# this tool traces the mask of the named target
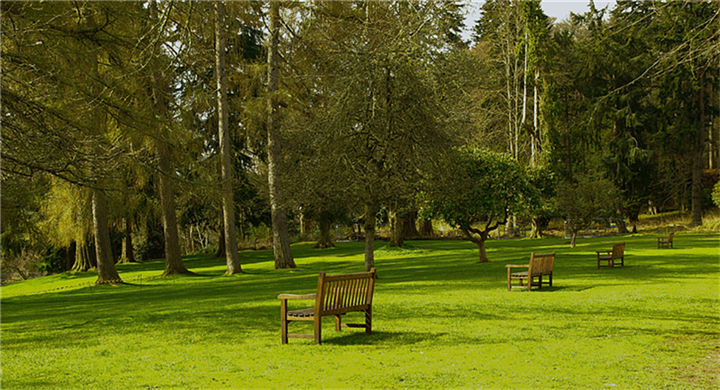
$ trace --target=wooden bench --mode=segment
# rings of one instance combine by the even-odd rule
[[[280,294],[277,298],[281,300],[281,326],[282,344],[288,344],[288,338],[314,338],[315,344],[321,344],[321,335],[322,317],[334,315],[335,319],[336,331],[340,331],[341,326],[363,328],[367,334],[371,334],[372,316],[372,303],[376,271],[373,267],[370,272],[334,275],[326,275],[323,271],[319,276],[316,294],[297,295],[293,294]],[[288,333],[288,324],[294,321],[314,321],[314,334],[294,334]],[[351,312],[365,312],[365,324],[341,324],[341,316]],[[314,306],[306,309],[289,311],[287,301],[295,299],[315,300]]]
[[[615,243],[612,250],[596,251],[597,255],[597,262],[598,270],[601,266],[604,267],[614,267],[617,261],[619,260],[621,266],[624,266],[624,254],[625,242],[621,243]],[[605,265],[601,265],[601,262],[608,262]]]
[[[673,244],[674,232],[671,232],[668,236],[667,238],[663,237],[658,238],[658,248],[673,248]]]
[[[508,291],[511,291],[513,287],[511,283],[513,279],[519,279],[519,286],[514,286],[526,289],[529,291],[533,285],[535,285],[542,289],[543,281],[543,276],[549,276],[549,281],[545,283],[552,287],[552,278],[555,256],[555,252],[547,254],[539,254],[531,253],[531,256],[529,264],[523,265],[506,265],[507,271],[507,281]],[[513,273],[512,268],[527,268],[527,271],[517,272]],[[534,282],[534,278],[538,278],[537,284]],[[523,285],[523,280],[526,280],[526,285]]]

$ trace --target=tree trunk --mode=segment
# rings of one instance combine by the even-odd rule
[[[489,260],[486,253],[485,242],[486,242],[486,238],[481,238],[475,242],[478,247],[479,253],[479,258],[478,263],[484,263],[489,262]]]
[[[227,82],[225,72],[225,16],[224,5],[222,1],[215,2],[216,10],[216,21],[215,25],[216,45],[216,64],[218,111],[218,122],[221,161],[222,205],[223,209],[225,238],[226,276],[242,272],[237,246],[237,242],[232,181],[233,181],[233,172],[231,160],[230,140],[228,123]]]
[[[219,231],[218,242],[218,248],[214,255],[214,257],[218,258],[223,257],[226,253],[226,245],[224,224],[223,219],[224,221],[224,217],[221,215]],[[222,215],[222,210],[221,213]]]
[[[530,238],[532,239],[537,238],[542,238],[542,223],[538,217],[533,217],[531,220],[531,231],[529,237]]]
[[[107,199],[103,193],[97,188],[92,188],[92,218],[98,277],[96,284],[120,279],[115,267],[109,234],[108,220]],[[96,51],[84,59],[89,62],[89,68],[85,74],[87,78],[84,82],[89,84],[94,96],[100,96],[101,92],[97,80],[101,79],[98,67],[98,61]],[[99,107],[91,108],[90,116],[97,136],[102,136],[106,129],[107,119]],[[83,14],[82,24],[91,29],[96,27],[93,12]],[[98,166],[94,175],[97,183],[103,177]],[[96,151],[100,156],[104,152],[98,147]]]
[[[267,149],[268,153],[268,178],[273,238],[273,246],[275,261],[275,269],[296,268],[291,249],[285,211],[280,201],[281,187],[281,180],[278,165],[281,154],[278,117],[277,96],[279,85],[278,47],[279,43],[279,1],[270,1],[269,26],[270,37],[268,55],[268,121],[267,125],[268,139]]]
[[[408,239],[417,237],[419,234],[416,226],[417,218],[417,211],[413,211],[406,214],[401,218],[402,222],[402,235],[403,239]]]
[[[420,224],[420,234],[424,237],[432,237],[434,234],[432,222],[432,220],[429,220],[421,219]]]
[[[462,228],[462,230],[465,235],[467,239],[474,243],[478,246],[479,254],[479,258],[478,263],[484,263],[489,262],[486,252],[485,242],[489,236],[490,231],[493,230],[482,231],[475,237],[467,228]]]
[[[376,214],[378,210],[378,207],[376,203],[368,203],[365,207],[365,222],[364,226],[365,234],[365,268],[368,272],[375,266],[374,261],[374,242],[376,227]]]
[[[396,205],[391,205],[388,211],[388,216],[390,228],[390,238],[387,247],[404,247],[404,239],[402,233],[403,223],[401,218],[399,217]]]
[[[616,222],[617,230],[618,234],[627,234],[628,232],[627,226],[623,218],[620,218],[616,220]]]
[[[336,247],[332,241],[331,232],[331,227],[332,223],[330,219],[324,216],[319,219],[319,225],[320,235],[317,243],[314,248],[318,249],[331,248]]]
[[[692,214],[690,226],[702,226],[702,181],[703,155],[706,137],[705,123],[704,90],[704,75],[700,75],[699,106],[700,114],[698,119],[698,123],[696,131],[696,136],[693,144],[692,165],[692,180],[691,195],[692,201],[691,205],[692,209]]]
[[[179,239],[175,210],[174,187],[169,175],[172,171],[172,167],[167,146],[163,141],[158,140],[157,143],[158,156],[160,168],[159,177],[159,191],[162,214],[164,237],[165,269],[162,275],[164,277],[177,274],[192,274],[185,267],[181,259]]]
[[[122,249],[121,262],[136,262],[134,255],[134,252],[132,238],[132,231],[133,215],[124,218],[124,235],[122,243]]]
[[[572,234],[571,244],[571,248],[575,248],[576,245],[577,231],[573,231]]]
[[[71,270],[73,267],[76,258],[77,250],[77,245],[76,241],[72,241],[66,252],[65,266],[64,269],[67,270]]]
[[[150,83],[147,87],[149,91],[155,120],[151,125],[157,127],[153,129],[157,134],[153,136],[155,153],[158,163],[158,186],[162,217],[164,237],[165,270],[162,275],[164,277],[177,274],[191,274],[182,263],[175,206],[175,192],[171,177],[175,171],[171,161],[170,138],[170,133],[165,122],[170,120],[168,96],[170,94],[159,65],[155,63],[152,57],[147,59],[151,65],[150,72]],[[149,7],[151,22],[157,22],[157,7],[155,2],[150,2]],[[157,40],[155,44],[155,51],[160,52],[161,40]]]
[[[111,245],[109,233],[107,213],[107,200],[104,194],[98,189],[93,189],[92,205],[93,225],[98,276],[96,283],[113,282],[121,282],[120,278],[117,272],[111,251]]]
[[[193,236],[193,225],[188,225],[187,230],[188,228],[186,235],[187,239],[187,243],[188,253],[192,254],[196,253],[195,244]]]
[[[95,250],[91,250],[92,246],[91,242],[89,240],[85,240],[82,242],[78,242],[76,246],[76,252],[75,261],[72,267],[72,271],[79,272],[85,272],[91,269],[95,266]]]

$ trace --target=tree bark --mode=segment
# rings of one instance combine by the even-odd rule
[[[219,258],[225,255],[226,253],[226,245],[224,224],[223,219],[224,221],[224,218],[221,214],[220,219],[220,223],[221,225],[219,229],[218,242],[218,248],[216,252],[215,253],[215,257]],[[221,213],[222,215],[222,210]]]
[[[92,205],[93,225],[98,276],[96,284],[107,282],[121,282],[120,278],[117,272],[111,251],[111,244],[109,234],[107,211],[107,200],[104,194],[98,189],[93,189]]]
[[[376,214],[378,210],[377,204],[373,203],[368,203],[365,207],[365,222],[364,226],[365,234],[365,268],[368,272],[375,266],[374,261],[374,241],[376,229]]]
[[[420,224],[420,234],[425,237],[432,237],[434,234],[432,223],[432,220],[427,220],[421,219]]]
[[[533,217],[531,220],[531,231],[528,237],[532,239],[537,238],[542,238],[542,230],[541,223],[537,217]]]
[[[268,137],[268,178],[273,238],[273,246],[275,262],[275,269],[296,268],[291,249],[285,211],[280,201],[281,186],[280,173],[278,169],[278,163],[281,155],[277,100],[277,92],[279,88],[279,68],[278,64],[279,28],[280,24],[279,17],[279,1],[270,1],[269,26],[270,37],[268,55],[268,121],[267,125]]]
[[[167,176],[173,171],[166,143],[159,140],[155,143],[158,155],[160,170],[158,176],[160,201],[161,205],[164,235],[165,269],[162,275],[164,277],[177,274],[193,274],[184,267],[181,257],[178,230],[175,210],[174,187],[170,177]]]
[[[419,235],[416,224],[417,220],[417,211],[413,211],[406,214],[401,218],[402,222],[402,235],[403,239],[409,239],[417,237]]]
[[[95,250],[91,246],[90,240],[85,240],[82,242],[77,242],[76,248],[76,252],[75,261],[72,267],[72,271],[79,272],[85,272],[95,267]]]
[[[119,281],[119,276],[115,267],[109,234],[108,220],[107,199],[97,186],[102,177],[99,167],[95,167],[93,172],[96,187],[92,189],[92,217],[98,277],[96,283],[101,283],[109,281]],[[97,54],[94,50],[91,55],[86,57],[86,61],[89,61],[89,72],[85,75],[92,75],[83,81],[89,84],[94,96],[101,96],[101,90],[96,80],[101,80],[98,64]],[[95,126],[97,135],[103,136],[106,129],[107,119],[99,107],[93,107],[91,111],[92,126]],[[96,28],[93,12],[89,12],[84,15],[82,23],[88,28]],[[103,151],[98,148],[97,153],[101,155]]]
[[[319,219],[318,223],[320,232],[320,235],[318,241],[314,247],[317,249],[332,248],[336,247],[332,241],[331,233],[331,229],[332,221],[324,216]]]
[[[706,138],[705,122],[704,91],[704,75],[700,75],[699,106],[699,115],[695,139],[693,145],[692,174],[691,201],[692,214],[690,226],[702,226],[702,182],[703,154]]]
[[[403,224],[402,220],[398,214],[397,206],[393,205],[389,208],[388,213],[390,228],[390,238],[387,247],[404,247],[404,240],[402,232]]]
[[[169,93],[159,66],[155,63],[150,72],[150,85],[147,86],[150,93],[150,99],[156,120],[152,124],[157,127],[156,132],[158,133],[154,141],[155,154],[158,161],[158,183],[164,234],[165,268],[162,277],[178,274],[192,274],[182,263],[175,206],[175,192],[171,177],[174,171],[171,160],[170,141],[170,133],[166,127],[165,121],[169,120],[169,104],[167,96]],[[158,19],[155,1],[149,3],[150,19],[154,21]],[[155,44],[157,53],[161,51],[159,39]],[[150,58],[151,65],[154,59]]]
[[[134,252],[132,238],[132,230],[133,216],[131,215],[124,218],[124,235],[122,243],[122,249],[121,262],[137,262],[134,256]]]
[[[216,10],[216,21],[215,25],[216,45],[216,65],[217,87],[218,121],[221,162],[222,203],[224,220],[225,253],[227,270],[226,275],[236,274],[242,272],[237,246],[237,235],[236,231],[233,192],[232,184],[233,178],[233,169],[231,159],[230,141],[228,121],[227,84],[225,72],[225,16],[224,5],[222,1],[215,2]]]
[[[478,263],[484,263],[489,262],[486,252],[486,248],[485,244],[490,232],[495,229],[491,229],[493,228],[484,231],[480,231],[475,237],[470,230],[465,228],[461,229],[467,238],[478,246],[478,250],[479,258]]]

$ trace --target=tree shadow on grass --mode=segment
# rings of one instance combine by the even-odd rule
[[[332,345],[371,345],[377,347],[404,346],[416,344],[441,338],[446,334],[444,333],[416,332],[412,331],[402,332],[374,331],[369,335],[362,331],[344,330],[340,332],[325,332],[323,335],[323,344]],[[334,336],[339,334],[343,336]]]

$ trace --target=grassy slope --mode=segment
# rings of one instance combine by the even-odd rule
[[[476,246],[462,241],[411,241],[412,250],[376,251],[379,276],[374,300],[374,335],[368,336],[358,330],[334,331],[332,318],[324,320],[323,345],[315,346],[308,340],[291,339],[289,345],[280,345],[278,293],[313,293],[320,270],[330,273],[357,272],[363,270],[362,243],[340,243],[335,250],[313,250],[308,242],[292,246],[299,269],[274,271],[271,251],[241,252],[245,274],[223,278],[224,261],[188,257],[185,265],[199,275],[165,279],[154,278],[162,272],[161,262],[118,266],[128,285],[87,287],[97,276],[90,274],[61,274],[2,287],[2,388],[111,388],[437,388],[460,387],[485,388],[718,388],[720,384],[720,253],[718,236],[676,235],[676,249],[657,250],[655,237],[627,237],[626,267],[596,270],[595,250],[608,249],[616,238],[580,239],[574,250],[561,239],[493,241],[487,245],[492,264],[476,264]],[[557,251],[554,287],[532,292],[507,292],[505,264],[526,262],[531,251],[544,252]],[[309,324],[291,323],[291,332],[311,331]]]

